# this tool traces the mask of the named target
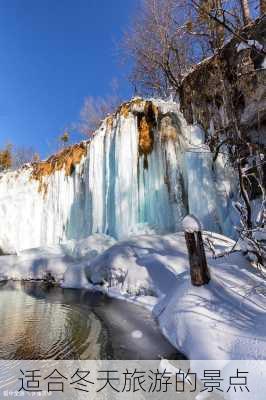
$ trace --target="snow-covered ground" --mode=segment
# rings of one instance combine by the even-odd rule
[[[213,258],[211,253],[208,253],[208,262],[211,274],[211,283],[202,287],[195,287],[191,285],[185,241],[182,233],[163,235],[148,235],[136,236],[124,241],[117,242],[105,235],[93,235],[83,240],[66,242],[57,246],[34,249],[20,252],[18,256],[13,255],[0,257],[0,279],[42,279],[49,271],[63,287],[74,288],[101,289],[109,295],[125,299],[145,306],[151,309],[158,321],[163,333],[173,345],[191,359],[266,359],[266,285],[264,280],[250,265],[239,251],[224,257]],[[212,240],[218,253],[232,248],[233,241],[218,234],[205,233],[205,238]]]

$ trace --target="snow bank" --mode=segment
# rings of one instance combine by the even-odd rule
[[[0,279],[40,279],[49,271],[63,287],[94,289],[102,290],[110,296],[116,297],[140,304],[152,310],[160,325],[162,331],[172,344],[191,359],[266,359],[266,284],[256,271],[252,269],[245,258],[238,251],[226,257],[213,258],[208,252],[208,262],[211,274],[211,282],[203,287],[195,287],[191,285],[185,241],[183,233],[163,235],[141,235],[113,244],[113,239],[100,235],[95,235],[77,243],[70,241],[57,246],[35,249],[21,252],[19,256],[0,256]],[[219,234],[204,233],[213,243],[217,253],[229,250],[233,245],[233,241]]]
[[[101,234],[94,234],[84,239],[76,240],[70,240],[59,245],[59,247],[63,253],[75,259],[76,260],[84,258],[91,260],[116,243],[115,239],[107,235]]]
[[[182,235],[175,234],[162,236],[157,235],[147,236],[137,236],[125,241],[119,242],[111,248],[95,259],[86,267],[86,274],[90,282],[95,285],[101,285],[110,288],[116,288],[122,293],[133,296],[139,295],[152,296],[160,298],[166,295],[175,283],[177,276],[187,269],[185,242]]]
[[[18,280],[43,279],[49,271],[58,283],[64,280],[64,276],[66,276],[70,286],[79,288],[88,283],[84,275],[83,280],[84,268],[84,260],[88,262],[100,254],[115,243],[114,239],[105,235],[95,234],[87,238],[76,241],[73,240],[67,241],[59,245],[36,248],[22,251],[16,255],[0,256],[0,280],[5,280],[9,279]]]
[[[248,40],[245,42],[240,42],[237,47],[237,52],[239,52],[246,49],[253,48],[257,49],[259,51],[263,50],[263,44],[262,44],[255,40]]]
[[[191,286],[189,274],[185,274],[177,283],[173,292],[162,301],[156,314],[163,331],[173,345],[183,351],[189,358],[198,359],[218,359],[222,360],[233,359],[266,359],[266,303],[265,299],[266,287],[262,279],[255,277],[252,273],[248,274],[237,265],[226,265],[219,265],[219,270],[211,269],[212,277],[210,284],[199,288]]]
[[[199,288],[191,285],[185,241],[182,233],[163,236],[137,237],[128,241],[118,243],[91,262],[86,269],[86,275],[92,284],[104,286],[109,295],[123,297],[131,301],[139,303],[139,294],[143,304],[143,296],[149,296],[147,300],[148,305],[156,303],[152,310],[157,318],[164,334],[176,348],[182,351],[191,359],[266,359],[266,285],[264,279],[257,274],[239,251],[228,256],[214,259],[208,253],[208,262],[211,273],[211,283]],[[228,251],[233,245],[233,241],[217,234],[207,234],[218,252]],[[156,301],[152,301],[150,295],[155,297]]]

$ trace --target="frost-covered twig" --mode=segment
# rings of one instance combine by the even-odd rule
[[[265,278],[265,273],[263,269],[266,265],[266,201],[262,200],[261,208],[255,220],[255,226],[251,228],[247,226],[246,219],[246,210],[244,206],[238,203],[235,204],[235,209],[239,211],[240,215],[240,219],[241,225],[238,229],[240,239],[242,240],[242,249],[248,254],[250,259],[253,263],[264,276]]]
[[[241,251],[235,248],[238,243],[238,240],[236,241],[235,242],[231,249],[223,252],[217,253],[215,249],[215,247],[212,241],[207,237],[205,237],[204,240],[204,244],[212,253],[214,259],[220,258],[228,256],[233,253]]]

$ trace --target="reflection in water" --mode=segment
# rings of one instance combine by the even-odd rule
[[[60,290],[52,290],[52,297],[54,301],[49,301],[49,296],[42,296],[45,292],[32,287],[19,287],[19,283],[8,282],[6,286],[0,290],[0,324],[1,328],[0,341],[0,358],[4,359],[8,358],[13,359],[62,359],[73,359],[77,358],[96,359],[101,357],[100,351],[104,349],[103,342],[100,346],[100,337],[102,329],[102,325],[95,314],[87,309],[86,316],[80,307],[64,303],[63,299],[63,295]],[[32,296],[34,292],[38,298]]]
[[[0,283],[0,359],[139,359],[158,359],[162,357],[173,358],[183,358],[161,335],[157,326],[147,311],[134,305],[121,301],[107,298],[100,293],[87,291],[56,288],[48,288],[41,282],[22,283],[10,281]]]

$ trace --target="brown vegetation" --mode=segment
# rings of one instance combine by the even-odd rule
[[[12,164],[12,147],[11,145],[7,145],[6,148],[0,151],[0,172],[11,168]]]

